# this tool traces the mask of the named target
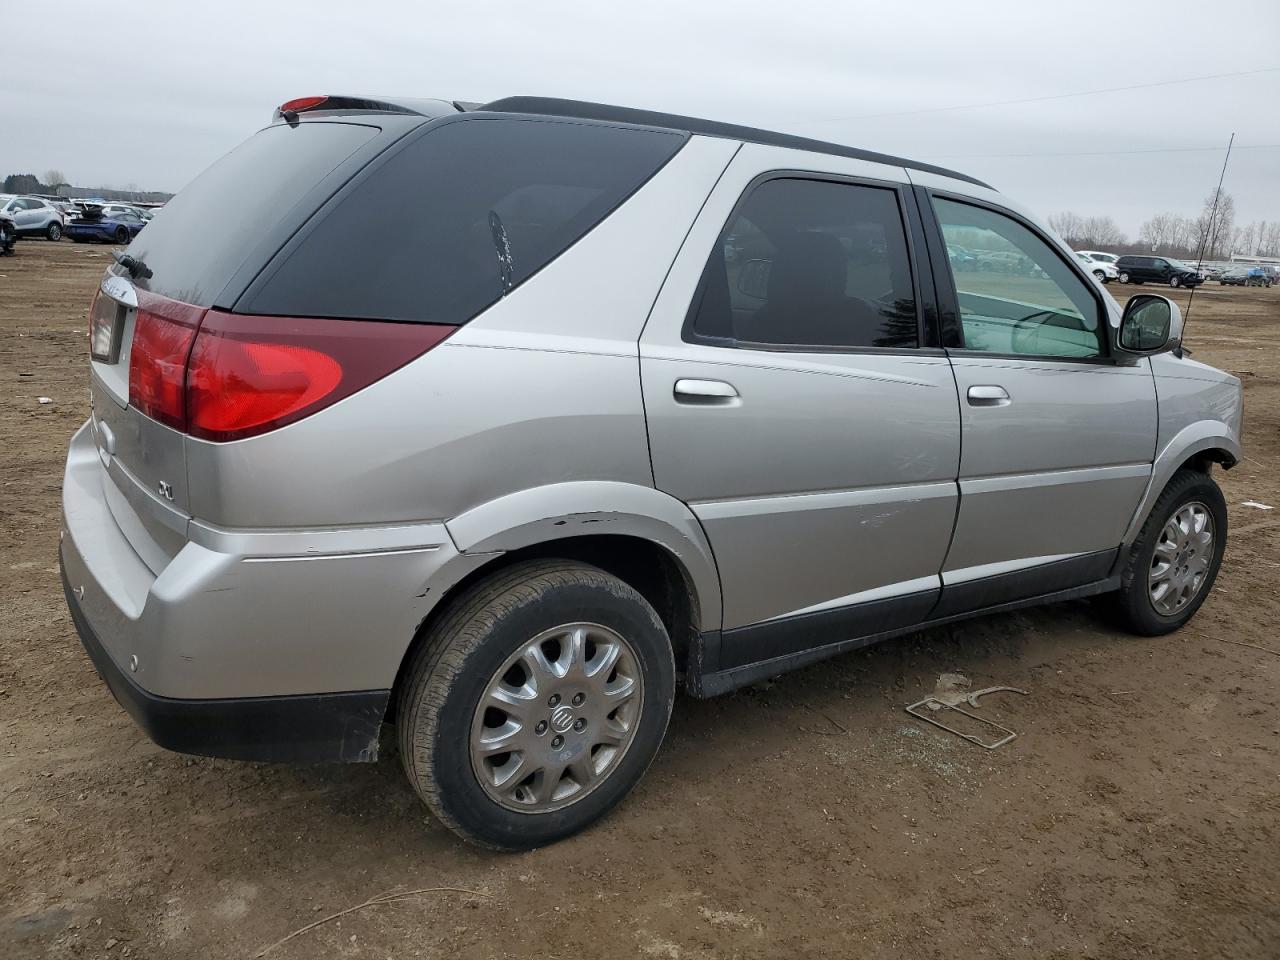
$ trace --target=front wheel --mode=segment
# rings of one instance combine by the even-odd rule
[[[56,222],[53,222],[48,225],[46,232],[47,238],[51,241],[59,241],[62,236],[62,225]]]
[[[1173,288],[1178,288],[1181,284],[1180,278],[1176,275],[1171,277],[1168,282],[1169,286]]]
[[[1092,273],[1098,281],[1100,283],[1104,284],[1108,282],[1108,279],[1104,271],[1099,270]]]
[[[402,763],[412,784],[436,818],[465,839],[492,849],[521,850],[546,845],[583,830],[617,805],[639,780],[655,756],[666,729],[674,698],[675,671],[671,642],[655,610],[629,585],[597,568],[576,562],[544,560],[515,565],[472,587],[428,632],[410,665],[398,699],[397,722]]]
[[[114,239],[117,244],[124,245],[129,242],[129,233],[126,227],[118,227],[115,232]]]
[[[1129,273],[1125,272],[1121,272],[1119,275],[1119,282],[1122,284],[1128,284],[1130,281]]]
[[[1177,472],[1157,500],[1129,553],[1116,599],[1122,621],[1135,633],[1152,636],[1169,633],[1182,627],[1203,604],[1217,576],[1225,548],[1227,529],[1227,508],[1221,490],[1209,474],[1189,469]]]

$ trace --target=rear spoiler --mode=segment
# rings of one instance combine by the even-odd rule
[[[471,102],[416,98],[397,98],[393,99],[343,95],[325,95],[296,98],[280,105],[273,113],[273,121],[283,120],[291,124],[296,122],[302,113],[332,112],[359,113],[392,113],[424,116],[433,118],[474,109],[480,105]]]

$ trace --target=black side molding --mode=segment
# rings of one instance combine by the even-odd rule
[[[115,664],[102,645],[70,589],[64,572],[62,577],[67,606],[81,640],[98,673],[120,705],[155,743],[169,750],[196,755],[258,761],[313,762],[371,762],[377,759],[379,733],[391,691],[379,690],[296,696],[190,700],[155,696],[139,686]]]
[[[1039,605],[1080,599],[1120,589],[1121,550],[1113,549],[1012,573],[959,584],[936,590],[747,626],[727,631],[712,631],[696,637],[691,645],[685,682],[687,691],[696,698],[708,698],[869,645],[957,621]]]
[[[952,616],[1079,586],[1106,578],[1113,568],[1119,553],[1118,548],[1084,555],[999,575],[946,586],[937,605],[929,614],[930,619],[946,618]]]
[[[939,589],[772,620],[728,630],[721,632],[718,669],[725,670],[768,659],[773,659],[846,640],[852,637],[871,636],[921,623],[938,601]]]

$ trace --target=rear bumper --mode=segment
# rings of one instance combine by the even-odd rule
[[[83,612],[67,578],[64,565],[62,579],[67,605],[81,640],[98,673],[120,705],[156,744],[181,753],[246,760],[306,762],[355,762],[376,760],[379,734],[390,691],[381,690],[297,696],[186,700],[153,695],[131,680],[109,656]]]
[[[104,680],[135,720],[162,746],[185,752],[249,759],[374,760],[378,728],[403,658],[422,621],[451,585],[488,558],[458,554],[443,523],[313,530],[227,530],[185,520],[174,543],[161,548],[148,544],[136,510],[146,510],[146,495],[122,497],[86,423],[71,441],[64,478],[60,563],[70,609],[85,646]]]

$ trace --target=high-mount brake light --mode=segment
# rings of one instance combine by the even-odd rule
[[[312,96],[306,97],[296,98],[286,102],[278,108],[281,114],[302,112],[315,109],[324,103],[329,99],[328,96]]]

